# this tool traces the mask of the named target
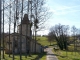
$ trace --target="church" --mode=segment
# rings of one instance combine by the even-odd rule
[[[9,35],[8,34],[5,38],[5,45],[6,43],[5,48],[5,53],[8,53],[6,54],[11,53],[12,53],[13,49],[14,51],[14,53],[20,53],[20,48],[22,52],[23,53],[27,53],[28,52],[35,53],[35,50],[36,50],[37,53],[39,53],[43,52],[43,46],[40,44],[36,42],[34,42],[36,41],[32,39],[32,34],[30,24],[30,19],[29,21],[28,16],[29,15],[25,14],[23,19],[20,25],[17,26],[18,30],[17,28],[18,32],[17,33],[13,33]],[[36,45],[36,49],[35,49],[35,45]],[[20,43],[20,41],[21,41],[21,42]],[[20,47],[20,45],[21,45],[21,46]]]

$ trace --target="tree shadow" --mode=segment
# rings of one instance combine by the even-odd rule
[[[66,56],[62,56],[58,54],[53,53],[55,54],[51,54],[55,56],[60,56],[62,58],[68,57]]]
[[[66,56],[59,56],[62,58],[68,57]]]
[[[37,59],[37,56],[34,58],[35,57],[31,55],[35,55],[37,54],[31,53],[33,54],[26,54],[28,55],[24,54],[21,54],[22,60],[25,60],[27,58],[30,60],[35,60],[36,57]],[[6,54],[5,56],[5,60],[12,59],[13,59],[13,55],[11,53],[9,58],[9,55],[8,57],[9,54]],[[14,54],[14,58],[15,60],[19,60],[20,58],[20,54]]]
[[[46,52],[42,52],[44,53],[39,53],[38,56],[39,57],[34,60],[38,60],[44,56],[46,56]]]
[[[80,59],[76,58],[71,59],[74,60],[80,60]]]
[[[57,54],[47,54],[47,55],[58,56],[60,55]]]
[[[24,59],[25,60],[27,58],[30,60],[38,60],[44,56],[46,56],[46,52],[42,52],[44,53],[36,53],[26,54],[28,55],[24,54],[21,54],[23,60]],[[6,60],[10,59],[8,58],[12,59],[13,57],[11,53],[9,58],[8,54],[6,54],[5,59]],[[14,54],[14,59],[16,60],[20,58],[20,54]],[[33,55],[37,56],[35,57],[35,59]]]

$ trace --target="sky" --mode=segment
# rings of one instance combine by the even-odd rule
[[[54,24],[59,24],[59,23],[63,25],[69,25],[71,28],[73,25],[76,26],[78,28],[80,28],[80,0],[47,0],[46,3],[46,7],[48,7],[50,12],[52,12],[52,15],[51,16],[46,23],[48,24],[45,26],[49,26],[48,27],[45,31],[45,33],[43,30],[41,34],[44,34],[42,35],[50,33],[49,32],[50,27],[56,25]]]

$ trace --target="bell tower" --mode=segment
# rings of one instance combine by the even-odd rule
[[[29,15],[25,14],[23,19],[20,25],[18,25],[18,33],[20,33],[21,31],[21,26],[22,24],[22,35],[26,35],[25,36],[27,35],[28,36],[32,35],[31,34],[30,22],[28,18],[28,16]]]

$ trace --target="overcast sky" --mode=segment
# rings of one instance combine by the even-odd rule
[[[46,5],[46,6],[51,10],[49,11],[53,13],[51,18],[47,21],[47,23],[49,27],[50,29],[50,27],[55,25],[56,24],[60,23],[64,25],[69,25],[70,27],[74,25],[78,28],[80,28],[80,0],[47,0]],[[43,34],[47,34],[48,33],[48,29],[47,31]]]

